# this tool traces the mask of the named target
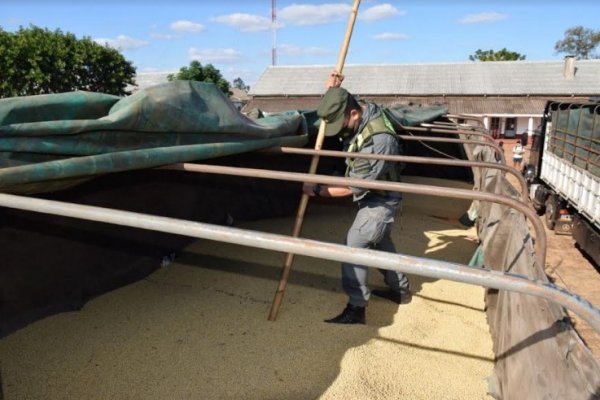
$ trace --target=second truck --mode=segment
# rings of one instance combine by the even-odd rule
[[[534,135],[529,161],[524,167],[523,172],[530,186],[530,194],[534,207],[539,211],[544,213],[544,219],[547,227],[554,230],[559,234],[572,234],[578,246],[596,265],[600,265],[600,102],[570,103],[549,101],[546,105],[541,125]]]

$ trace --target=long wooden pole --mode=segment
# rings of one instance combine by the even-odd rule
[[[287,253],[284,265],[278,286],[273,301],[268,320],[272,321],[276,320],[279,308],[286,288],[294,257],[294,253]],[[342,73],[348,49],[360,3],[360,0],[355,0],[352,9],[347,26],[345,35],[340,52],[337,65],[335,70],[338,74]],[[304,216],[307,207],[309,196],[303,193],[299,205],[292,234],[293,237],[299,237],[302,228]],[[315,150],[321,150],[324,140],[326,123],[321,120],[315,146]],[[316,174],[319,159],[319,155],[313,156],[309,170],[309,174]]]

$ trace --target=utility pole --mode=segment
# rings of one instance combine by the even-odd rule
[[[272,0],[272,65],[275,66],[277,62],[276,45],[276,32],[277,28],[276,19],[276,0]]]

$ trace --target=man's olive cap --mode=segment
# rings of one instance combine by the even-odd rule
[[[346,108],[350,94],[344,88],[335,87],[327,90],[317,110],[317,115],[326,123],[325,132],[325,136],[334,136],[340,133],[344,124]]]

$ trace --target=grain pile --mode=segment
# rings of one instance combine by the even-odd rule
[[[456,283],[412,276],[413,302],[399,307],[379,299],[372,299],[367,310],[367,326],[343,326],[326,324],[321,321],[340,312],[346,300],[340,288],[338,263],[297,256],[277,322],[266,321],[285,255],[277,253],[200,240],[179,254],[175,262],[138,282],[92,300],[79,312],[65,313],[44,319],[0,340],[0,363],[5,399],[56,399],[75,398],[98,399],[316,399],[487,399],[487,377],[493,373],[492,343],[485,318],[482,288]],[[394,237],[399,252],[467,264],[477,244],[470,239],[476,231],[463,229],[455,220],[469,207],[467,202],[406,194],[401,224],[396,223]],[[352,207],[311,202],[302,236],[341,243],[355,211]],[[243,223],[243,228],[287,234],[292,231],[292,218]],[[374,271],[370,276],[372,287],[384,286],[380,275]]]

